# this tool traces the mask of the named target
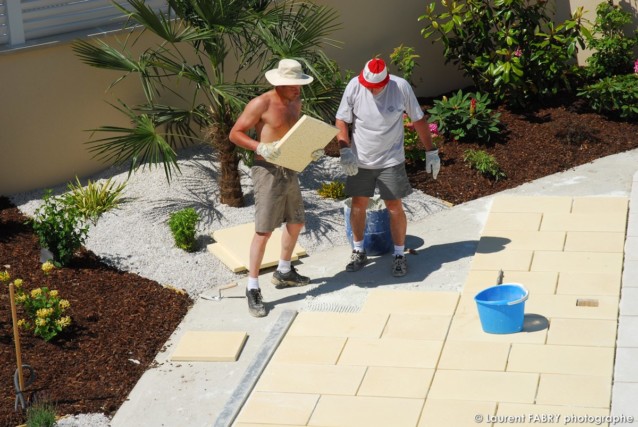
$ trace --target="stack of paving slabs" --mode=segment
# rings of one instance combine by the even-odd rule
[[[207,249],[218,258],[232,271],[236,273],[248,270],[250,246],[255,232],[255,226],[253,222],[221,230],[216,230],[211,234],[216,243],[208,245]],[[271,267],[277,265],[280,258],[282,233],[281,229],[275,229],[268,242],[260,269]],[[301,256],[306,256],[306,251],[298,244],[295,245],[291,261],[295,261]]]
[[[233,427],[251,427],[279,425],[329,427],[469,427],[514,424],[518,426],[556,425],[610,425],[603,420],[609,415],[628,202],[628,198],[517,197],[495,197],[462,293],[372,288],[360,313],[299,312],[234,422]],[[522,283],[529,291],[523,331],[509,334],[486,334],[482,329],[474,296],[481,290],[496,285],[501,268],[506,282]]]

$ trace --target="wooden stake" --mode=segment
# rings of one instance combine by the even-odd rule
[[[16,355],[20,392],[24,391],[24,380],[23,375],[21,355],[20,344],[20,340],[16,307],[15,300],[15,295],[14,284],[10,283],[9,285],[11,309],[12,313],[13,329]]]

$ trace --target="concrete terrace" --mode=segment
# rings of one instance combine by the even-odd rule
[[[250,319],[243,299],[198,300],[158,358],[158,368],[147,371],[113,420],[112,426],[177,426],[294,427],[367,426],[418,427],[496,425],[632,425],[637,421],[638,373],[635,363],[638,345],[638,151],[606,158],[497,195],[454,207],[408,227],[408,247],[419,247],[417,255],[409,255],[409,275],[396,281],[389,273],[390,256],[379,257],[358,273],[342,272],[351,248],[341,247],[301,259],[299,270],[315,279],[307,289],[276,290],[262,281],[265,300],[271,304],[267,319]],[[521,333],[499,335],[483,333],[473,297],[477,292],[495,284],[501,268],[506,282],[522,283],[531,293],[525,307],[525,327]],[[237,362],[170,362],[169,356],[179,338],[188,330],[246,331],[249,337]],[[228,291],[228,295],[242,295],[244,282]]]

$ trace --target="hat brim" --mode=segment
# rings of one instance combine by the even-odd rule
[[[377,83],[373,83],[366,80],[363,75],[363,71],[359,73],[358,79],[360,83],[360,84],[369,89],[380,88],[386,86],[390,79],[390,75],[388,73],[386,76],[383,80]]]
[[[277,69],[273,69],[275,70],[270,70],[265,73],[265,77],[268,82],[274,86],[287,86],[306,85],[311,83],[314,79],[313,77],[302,73],[302,78],[297,79],[285,78],[280,76]]]

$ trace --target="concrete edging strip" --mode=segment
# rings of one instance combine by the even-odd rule
[[[265,339],[263,345],[247,369],[242,379],[232,394],[215,422],[214,427],[230,427],[234,421],[257,382],[261,374],[269,362],[278,346],[285,335],[296,316],[298,312],[291,310],[284,310],[276,321],[268,335]]]

